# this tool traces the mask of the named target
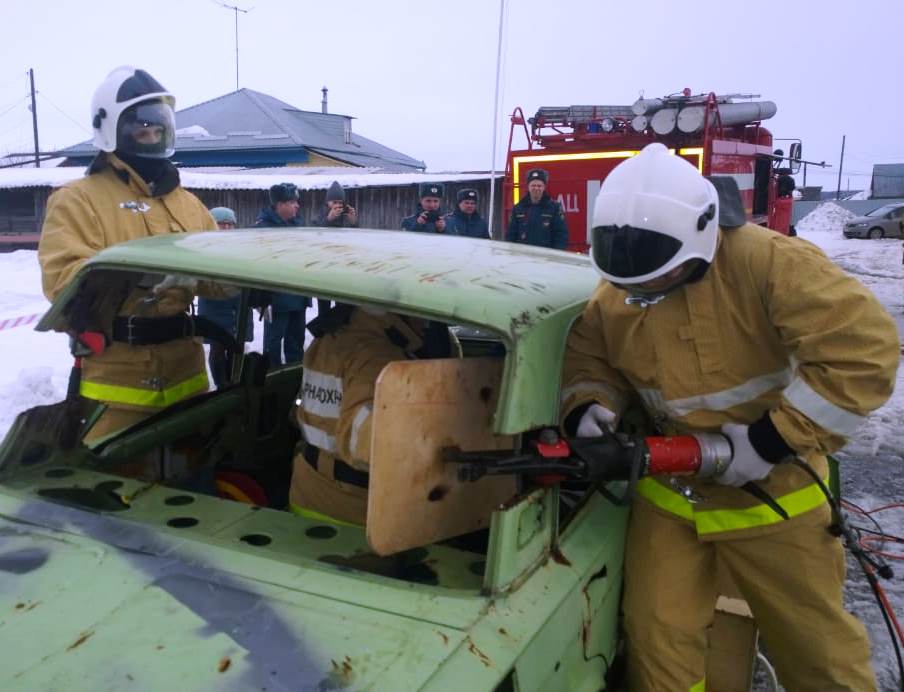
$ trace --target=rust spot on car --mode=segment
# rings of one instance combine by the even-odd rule
[[[470,637],[468,637],[468,650],[480,660],[482,664],[488,667],[492,667],[492,662],[490,658],[479,649]]]
[[[419,279],[419,282],[428,283],[432,283],[445,276],[452,273],[451,271],[446,271],[433,274],[422,275]]]
[[[433,502],[441,500],[448,494],[449,490],[448,486],[441,485],[437,485],[430,490],[428,494],[428,501]]]
[[[447,635],[446,636],[443,632],[436,630],[437,634],[442,638],[444,645],[448,645],[449,641],[449,639]]]
[[[479,394],[480,399],[485,403],[489,403],[491,399],[493,391],[491,387],[485,386],[480,389]]]
[[[89,631],[81,634],[77,640],[67,648],[67,651],[71,651],[78,647],[90,638],[94,633],[93,631]]]
[[[225,656],[219,661],[217,669],[219,673],[223,673],[227,671],[231,665],[231,660],[229,656]]]
[[[567,559],[561,551],[561,549],[557,546],[551,550],[550,555],[553,561],[559,564],[567,566],[571,566],[572,563]]]
[[[321,689],[334,689],[338,687],[346,687],[352,682],[354,670],[353,671],[352,660],[347,654],[340,663],[331,658],[331,663],[333,669],[328,677],[327,684],[325,688],[321,682]]]
[[[529,311],[525,310],[517,315],[512,317],[510,321],[510,329],[513,331],[517,331],[522,328],[529,328],[533,323],[533,318]]]

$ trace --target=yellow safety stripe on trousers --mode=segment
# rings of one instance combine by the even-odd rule
[[[706,684],[705,677],[693,685],[689,688],[688,692],[705,692],[706,688]]]
[[[689,501],[650,478],[639,480],[637,487],[639,494],[658,507],[687,520],[695,523],[698,535],[703,535],[769,525],[779,522],[783,520],[770,506],[761,503],[745,509],[695,510]],[[797,516],[816,508],[826,502],[826,498],[817,484],[813,484],[774,499],[785,510],[789,517]]]
[[[339,525],[359,528],[363,528],[362,525],[337,519],[311,509],[305,508],[290,501],[289,506],[291,512],[299,516],[316,521],[323,521]]]
[[[164,390],[154,390],[116,385],[101,384],[82,380],[80,387],[80,394],[86,398],[113,403],[118,403],[158,408],[164,408],[200,391],[206,391],[208,384],[206,372],[202,372],[192,377]]]

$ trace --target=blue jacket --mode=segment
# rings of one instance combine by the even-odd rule
[[[404,218],[401,223],[401,229],[408,231],[434,233],[443,233],[444,231],[437,231],[435,222],[431,221],[424,224],[417,224],[417,218],[424,210],[419,202],[415,213]],[[443,215],[442,211],[437,210],[437,215],[442,218]],[[445,231],[448,233],[448,227]]]
[[[489,239],[489,231],[487,222],[476,212],[469,216],[463,213],[459,208],[444,217],[446,224],[446,233],[453,235],[463,236],[486,239]]]
[[[202,297],[198,297],[198,315],[211,320],[234,336],[238,335],[238,327],[237,314],[240,306],[241,294],[231,298],[219,299],[214,299]],[[253,341],[253,320],[250,308],[246,314],[246,329],[245,342]],[[209,344],[209,339],[204,341]]]
[[[566,250],[568,242],[568,231],[563,210],[558,203],[550,198],[548,194],[544,192],[543,196],[537,204],[532,204],[529,195],[525,195],[513,208],[506,237],[508,241]]]
[[[289,312],[305,310],[311,303],[309,298],[292,294],[272,293],[270,303],[275,312]],[[305,223],[299,215],[285,222],[276,212],[273,206],[262,208],[255,223],[255,227],[274,227],[278,228],[291,227],[304,227]]]

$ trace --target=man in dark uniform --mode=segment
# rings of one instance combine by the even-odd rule
[[[487,239],[489,235],[488,224],[477,212],[477,204],[479,199],[477,191],[473,189],[462,189],[457,194],[458,207],[455,211],[445,216],[446,232],[452,235],[456,235]]]
[[[423,183],[419,185],[420,202],[415,213],[403,219],[401,223],[401,229],[409,231],[435,233],[446,233],[446,223],[440,208],[444,188],[441,183]]]
[[[264,324],[264,348],[272,366],[301,361],[303,353],[306,311],[311,302],[307,297],[290,294],[274,293],[271,297],[271,319]],[[291,183],[278,183],[269,189],[270,206],[262,209],[254,226],[282,228],[301,227],[305,225],[299,214],[299,194],[296,186]]]
[[[548,176],[547,171],[540,169],[531,169],[527,175],[528,193],[514,206],[509,224],[506,240],[516,242],[565,250],[568,243],[568,231],[563,211],[558,202],[552,200],[546,191]]]

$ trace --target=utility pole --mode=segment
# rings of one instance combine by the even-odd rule
[[[839,167],[837,187],[836,190],[836,200],[840,200],[840,194],[841,180],[843,165],[843,161],[845,145],[846,135],[843,135]]]
[[[807,162],[803,162],[803,187],[806,187],[807,165]]]
[[[235,18],[235,59],[236,81],[236,92],[239,88],[239,57],[238,34],[238,12],[247,13],[254,9],[254,8],[243,9],[237,6],[229,5],[224,2],[217,3],[222,7],[228,9],[233,10]]]
[[[40,167],[38,129],[36,109],[35,89],[34,84],[34,72],[32,68],[29,69],[30,89],[31,106],[33,126],[34,152],[35,167]]]
[[[495,79],[493,126],[492,154],[490,178],[489,182],[490,190],[488,221],[488,231],[492,240],[495,214],[496,153],[497,141],[500,88],[500,78],[502,55],[502,48],[504,33],[505,6],[506,0],[500,0],[499,7],[499,20],[497,44],[496,74]]]

